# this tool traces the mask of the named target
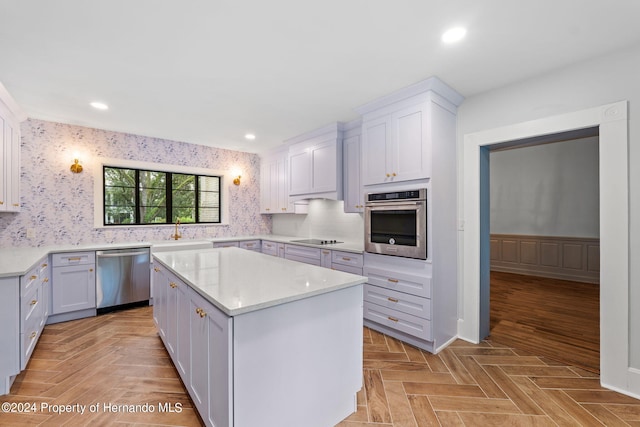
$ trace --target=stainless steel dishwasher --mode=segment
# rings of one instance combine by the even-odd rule
[[[96,303],[98,314],[138,303],[148,302],[150,297],[150,272],[149,265],[150,259],[149,248],[137,248],[133,249],[119,249],[96,251],[97,270],[96,275]]]

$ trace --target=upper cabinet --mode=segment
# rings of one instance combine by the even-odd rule
[[[20,212],[20,206],[20,122],[26,119],[26,115],[21,110],[0,82],[0,212]]]
[[[271,152],[261,158],[260,200],[260,212],[265,214],[282,213],[293,213],[293,206],[289,201],[288,178],[288,150],[280,150]]]
[[[337,200],[342,200],[342,124],[336,123],[286,141],[289,145],[289,195],[292,200],[299,200],[311,198],[323,198]]]
[[[348,123],[345,127],[343,142],[343,171],[344,213],[360,213],[364,211],[364,205],[361,175],[361,123],[359,120],[353,123],[353,128]]]
[[[443,143],[455,143],[455,126],[457,106],[462,102],[463,97],[439,80],[434,77],[356,109],[362,116],[362,182],[364,186],[426,179],[431,177],[435,145]]]

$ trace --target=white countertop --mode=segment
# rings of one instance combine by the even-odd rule
[[[193,250],[154,253],[155,260],[172,271],[181,279],[227,315],[233,316],[317,295],[360,284],[366,282],[366,277],[311,265],[237,248]]]
[[[190,240],[186,239],[143,242],[101,243],[95,243],[79,245],[65,245],[28,248],[0,248],[0,277],[13,277],[26,274],[42,257],[52,253],[103,250],[127,248],[151,247],[153,253],[153,246],[160,247],[165,251],[169,250],[170,246],[209,242],[213,243],[220,242],[255,240],[266,240],[283,243],[290,243],[294,240],[306,239],[301,237],[265,234],[266,235],[241,236]],[[363,253],[363,242],[345,242],[340,244],[320,245],[293,243],[297,245],[343,251],[355,253]]]

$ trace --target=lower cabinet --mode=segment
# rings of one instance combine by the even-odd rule
[[[0,341],[0,395],[8,394],[14,377],[26,368],[32,353],[41,335],[49,313],[50,278],[50,271],[48,257],[43,257],[24,275],[20,276],[0,278]]]
[[[207,424],[214,426],[230,426],[233,422],[232,418],[231,391],[232,384],[231,333],[232,318],[228,317],[195,292],[190,290],[189,304],[191,321],[190,330],[191,347],[190,372],[188,385],[192,398],[202,417],[207,420]]]
[[[431,266],[423,261],[397,257],[381,256],[365,254],[363,273],[369,278],[364,289],[364,325],[431,352],[436,352],[442,343],[440,339],[436,342],[433,328]]]
[[[159,266],[153,270],[156,295],[154,299],[154,320],[166,348],[193,400],[199,413],[209,426],[227,426],[232,424],[231,391],[231,324],[232,320],[163,267]]]
[[[270,241],[263,240],[261,246],[261,252],[265,254],[283,258],[285,257],[285,244],[280,242]]]
[[[49,297],[50,293],[49,280],[50,272],[48,258],[44,257],[28,273],[20,278],[20,367],[24,371],[37,342],[42,332],[49,313]]]
[[[51,312],[52,318],[49,323],[64,321],[96,315],[96,287],[95,264],[95,252],[75,252],[73,253],[56,253],[52,255],[52,263],[53,277],[51,289]]]
[[[154,304],[154,317],[164,344],[205,425],[217,427],[290,426],[321,427],[335,424],[356,410],[356,393],[362,388],[362,286],[356,286],[230,317],[225,314],[192,288],[175,277],[171,271],[154,261],[154,283],[161,283],[160,304]]]

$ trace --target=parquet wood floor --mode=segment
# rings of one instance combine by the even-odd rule
[[[525,350],[594,372],[599,374],[600,348],[599,285],[499,272],[491,272],[490,315],[490,340]]]
[[[596,374],[488,341],[475,345],[459,340],[437,355],[429,354],[365,327],[364,332],[364,386],[358,395],[358,411],[341,423],[340,427],[422,426],[567,425],[623,425],[640,426],[640,401],[602,388]],[[16,414],[0,413],[0,426],[200,426],[201,422],[154,328],[150,306],[76,321],[47,326],[27,368],[16,380],[9,395],[0,397],[0,402],[23,402],[67,405],[78,404],[149,404],[157,406],[154,413],[110,413],[101,409],[95,413],[68,413],[59,415],[41,412]],[[183,404],[182,413],[158,413],[157,404],[166,402]]]

